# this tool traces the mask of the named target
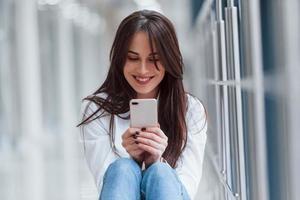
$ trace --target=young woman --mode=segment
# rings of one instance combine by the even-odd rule
[[[205,110],[199,100],[185,92],[182,81],[183,71],[183,62],[174,28],[171,22],[163,15],[155,11],[144,10],[133,13],[124,19],[119,26],[110,53],[110,68],[106,79],[98,90],[84,99],[83,108],[83,120],[80,124],[87,163],[95,179],[100,194],[99,200],[134,200],[138,199],[157,200],[194,199],[201,176],[207,126]],[[135,128],[130,126],[129,101],[134,98],[158,98],[158,125],[154,127]]]

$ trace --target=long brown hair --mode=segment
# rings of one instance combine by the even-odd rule
[[[99,107],[96,111],[88,117],[84,118],[78,126],[84,125],[100,117],[102,117],[105,111],[110,114],[110,129],[109,131],[111,146],[116,154],[117,152],[114,143],[115,139],[114,126],[114,115],[128,120],[130,116],[119,115],[129,111],[129,101],[137,96],[136,91],[129,85],[124,76],[123,72],[123,68],[125,64],[130,43],[133,37],[136,32],[142,31],[148,34],[150,45],[153,53],[153,45],[155,44],[160,60],[166,71],[165,75],[159,86],[158,119],[161,128],[168,138],[168,145],[162,156],[166,159],[171,166],[175,168],[178,159],[186,145],[187,133],[187,129],[185,119],[187,108],[187,99],[182,80],[183,74],[183,62],[178,43],[177,37],[172,23],[164,16],[158,12],[146,10],[137,11],[126,17],[119,26],[110,52],[110,66],[108,74],[103,84],[91,95],[83,99],[94,103]],[[104,92],[108,97],[103,98],[97,95]],[[96,114],[101,111],[100,115]]]

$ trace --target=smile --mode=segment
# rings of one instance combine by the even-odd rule
[[[138,83],[143,85],[148,83],[154,76],[145,77],[133,76],[134,78]]]

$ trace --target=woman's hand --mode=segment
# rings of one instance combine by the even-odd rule
[[[137,146],[142,150],[146,152],[144,159],[144,160],[146,167],[159,160],[162,156],[165,150],[168,145],[168,139],[167,137],[162,130],[158,127],[149,127],[145,128],[142,128],[137,135],[137,138],[134,140],[138,142]]]
[[[137,128],[128,128],[124,134],[122,136],[122,145],[126,150],[131,157],[141,166],[144,159],[144,150],[138,147],[138,143],[135,138],[137,138],[137,133],[141,130]]]

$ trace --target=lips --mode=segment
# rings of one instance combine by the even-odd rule
[[[150,80],[155,76],[146,76],[148,77],[144,76],[146,77],[138,76],[133,76],[137,83],[142,84],[140,85],[144,85],[150,82]]]

